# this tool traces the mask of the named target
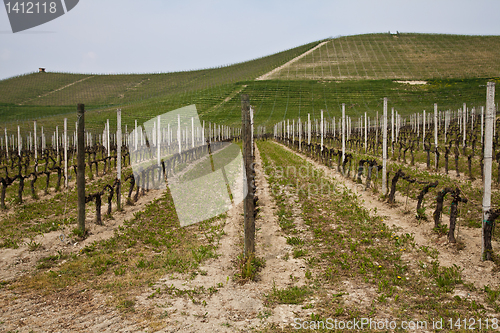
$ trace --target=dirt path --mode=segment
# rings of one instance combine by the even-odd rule
[[[54,93],[62,90],[71,86],[89,79],[95,76],[93,75],[91,76],[89,76],[74,82],[61,87],[55,90],[49,92],[27,100],[19,104],[20,105],[22,105],[36,98],[41,98],[45,97]]]
[[[266,265],[259,274],[256,282],[251,281],[242,285],[232,278],[237,271],[234,261],[243,250],[243,208],[242,203],[232,208],[228,213],[224,228],[225,234],[222,238],[218,252],[220,256],[204,263],[195,277],[177,274],[167,276],[159,281],[148,291],[138,298],[136,306],[153,311],[157,317],[162,313],[167,318],[160,332],[225,332],[246,331],[252,328],[260,328],[271,322],[283,326],[297,316],[293,312],[301,311],[300,306],[281,305],[271,309],[265,306],[265,295],[272,291],[273,286],[283,288],[294,283],[300,286],[304,279],[305,265],[302,259],[282,259],[292,249],[286,243],[274,213],[275,205],[271,196],[270,189],[262,169],[260,155],[256,148],[256,180],[260,211],[256,223],[256,256],[266,259]],[[148,298],[153,291],[158,289],[165,290],[171,287],[181,291],[217,289],[217,291],[194,303],[189,297],[174,296],[168,293],[161,293],[153,298]],[[294,281],[289,277],[294,275]]]
[[[294,58],[283,65],[274,69],[271,71],[267,73],[260,76],[260,77],[256,78],[256,80],[266,80],[270,78],[273,75],[278,72],[297,61],[309,54],[311,53],[325,44],[330,41],[324,41],[313,48]]]
[[[397,193],[396,200],[400,204],[394,208],[379,200],[379,196],[370,191],[365,191],[363,187],[337,173],[335,169],[331,169],[304,155],[296,152],[285,146],[280,144],[283,148],[296,154],[324,172],[329,177],[338,181],[359,196],[364,206],[369,209],[384,217],[384,221],[387,225],[401,227],[401,233],[409,233],[414,235],[415,242],[420,246],[431,246],[439,251],[438,259],[441,265],[449,267],[455,264],[463,269],[462,275],[464,282],[472,283],[477,287],[488,285],[497,287],[500,283],[499,274],[494,263],[489,261],[484,262],[480,261],[481,245],[481,230],[476,228],[470,228],[458,225],[458,238],[466,247],[459,251],[455,244],[448,243],[446,236],[438,237],[432,230],[434,222],[429,221],[420,223],[412,214],[405,214],[406,198]],[[416,212],[416,200],[408,199],[407,209],[412,212]],[[449,224],[449,218],[443,215],[443,224]],[[493,242],[493,248],[498,249],[500,244]]]
[[[216,110],[242,92],[247,86],[248,85],[242,85],[242,86],[229,94],[230,95],[223,100],[223,101],[209,109],[206,113],[208,113],[212,112]]]
[[[0,332],[17,332],[21,333],[36,332],[104,332],[139,332],[143,326],[132,319],[124,318],[120,312],[106,305],[106,297],[99,293],[83,290],[75,292],[62,292],[55,295],[19,294],[13,291],[1,289],[0,294],[1,303],[0,308]]]
[[[270,308],[265,306],[266,296],[274,288],[284,288],[291,285],[303,285],[305,281],[305,264],[303,259],[283,259],[291,250],[284,237],[275,214],[276,207],[263,171],[259,153],[256,148],[256,182],[260,211],[256,221],[256,256],[266,259],[266,265],[259,274],[257,282],[238,283],[233,277],[236,272],[235,260],[243,249],[243,207],[241,203],[230,210],[224,223],[224,236],[220,239],[219,258],[207,260],[193,275],[173,274],[162,278],[151,287],[144,287],[144,292],[136,298],[134,309],[136,314],[125,315],[107,305],[107,297],[94,291],[63,292],[55,295],[19,294],[6,288],[0,289],[0,323],[0,330],[17,330],[24,333],[33,330],[68,332],[82,331],[93,332],[144,332],[148,331],[171,332],[225,332],[248,331],[254,328],[261,328],[271,323],[284,327],[302,312],[301,305],[280,305]],[[34,256],[24,248],[17,253],[20,263],[14,266],[19,273],[24,257]],[[58,233],[46,235],[44,242],[59,245]],[[199,291],[199,296],[192,299],[186,295],[191,291]],[[100,232],[96,229],[94,238],[105,237],[105,231]],[[69,245],[67,247],[76,250],[85,244]],[[115,217],[115,228],[124,218]],[[298,227],[303,228],[301,219],[296,219]],[[7,274],[9,267],[4,267],[1,274]],[[153,198],[141,197],[147,203]],[[35,260],[31,257],[26,265]],[[57,249],[52,246],[51,251]]]

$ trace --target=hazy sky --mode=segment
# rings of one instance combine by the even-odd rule
[[[270,54],[317,40],[333,36],[393,31],[482,35],[500,35],[500,0],[454,0],[376,1],[372,0],[352,1],[279,1],[265,0],[260,1],[143,0],[139,1],[123,0],[80,0],[79,4],[65,15],[45,24],[26,31],[12,34],[5,7],[0,8],[0,79],[35,71],[40,67],[46,67],[47,71],[97,73],[133,73],[178,71],[211,67],[244,61]]]

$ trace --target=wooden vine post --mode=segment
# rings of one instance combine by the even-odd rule
[[[493,128],[495,119],[495,106],[494,102],[495,90],[495,82],[487,82],[487,94],[485,122],[484,145],[484,182],[483,203],[482,242],[481,260],[491,260],[491,250],[487,249],[487,243],[491,244],[491,232],[492,228],[489,224],[489,211],[491,207],[491,192],[492,170],[492,157],[493,135]]]
[[[299,116],[298,125],[298,132],[299,140],[298,138],[299,144],[299,149],[300,153],[302,151],[301,147],[302,143],[302,125],[300,117]]]
[[[246,177],[247,194],[244,200],[244,230],[245,234],[244,247],[245,256],[247,258],[255,252],[255,230],[254,207],[254,197],[253,174],[252,170],[253,166],[252,149],[252,134],[250,120],[250,110],[249,97],[246,93],[241,96],[242,118],[242,129],[243,151],[244,166]]]
[[[308,146],[310,145],[311,141],[311,123],[310,114],[308,114],[308,122],[307,126],[308,134]]]
[[[391,110],[391,150],[392,158],[394,158],[394,144],[395,140],[394,135],[395,128],[394,123],[394,107],[392,107]]]
[[[252,161],[253,163],[254,151],[254,111],[252,107],[250,105],[250,141],[251,139],[250,146],[250,152],[252,159]],[[288,136],[288,133],[287,134]],[[253,195],[253,192],[252,193]]]
[[[464,154],[465,156],[466,140],[466,128],[467,122],[467,110],[466,103],[463,103],[463,107],[462,116],[463,116],[462,125],[463,129],[462,130],[462,135]]]
[[[78,205],[78,226],[82,233],[82,235],[85,235],[85,167],[85,152],[84,139],[85,127],[84,112],[85,114],[84,104],[78,104],[77,109],[77,121],[78,125],[77,144],[77,183]]]
[[[368,131],[367,129],[368,127],[367,112],[365,112],[364,117],[364,142],[365,154],[366,154],[368,149],[368,145],[367,141]]]
[[[324,141],[324,117],[323,110],[321,110],[321,118],[320,125],[321,143],[321,151],[323,151]]]

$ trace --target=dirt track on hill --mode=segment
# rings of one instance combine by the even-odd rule
[[[265,80],[269,79],[269,77],[285,68],[286,67],[299,60],[309,54],[313,52],[313,51],[327,43],[329,41],[324,41],[313,48],[294,58],[283,65],[274,69],[271,71],[267,73],[260,76],[261,77],[256,78],[257,82],[259,80]]]

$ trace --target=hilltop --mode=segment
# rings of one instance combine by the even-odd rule
[[[500,36],[474,36],[427,34],[399,34],[370,34],[336,38],[328,41],[299,60],[269,76],[268,79],[357,80],[370,80],[389,79],[412,80],[445,79],[494,77],[500,75],[500,64],[497,59],[500,54]]]

